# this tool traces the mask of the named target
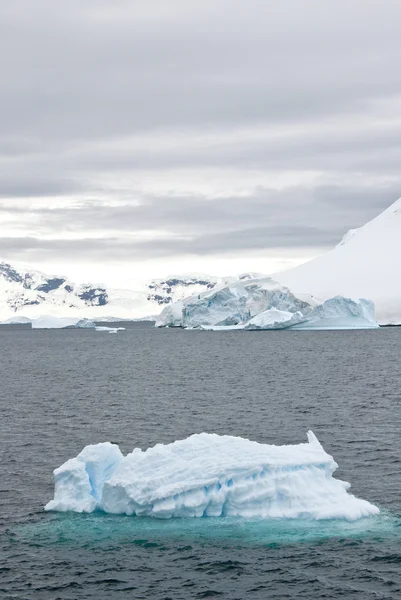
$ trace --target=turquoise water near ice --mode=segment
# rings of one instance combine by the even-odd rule
[[[238,518],[195,518],[162,520],[114,515],[106,515],[100,512],[91,514],[77,514],[67,513],[55,515],[39,523],[20,526],[11,530],[9,534],[23,543],[44,546],[63,544],[81,548],[93,544],[106,546],[120,544],[134,544],[161,545],[172,542],[183,541],[210,544],[223,544],[252,546],[270,546],[286,544],[311,543],[335,538],[343,540],[366,540],[386,542],[392,538],[396,541],[401,535],[401,520],[384,511],[380,515],[351,522],[340,520],[326,520],[318,521],[298,519],[249,520]]]

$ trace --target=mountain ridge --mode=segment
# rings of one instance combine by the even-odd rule
[[[149,281],[140,290],[124,289],[115,289],[99,283],[76,283],[63,275],[47,274],[39,270],[17,267],[7,262],[0,262],[0,319],[4,321],[13,318],[36,318],[43,315],[62,317],[103,318],[113,318],[132,319],[156,316],[165,305],[190,295],[200,293],[217,285],[223,280],[236,279],[236,277],[224,279],[207,275],[178,275]]]

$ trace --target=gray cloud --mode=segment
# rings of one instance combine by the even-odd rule
[[[401,42],[395,23],[401,19],[401,5],[398,0],[285,0],[273,4],[264,0],[206,0],[200,4],[179,0],[128,1],[76,0],[59,4],[55,12],[53,0],[15,0],[0,6],[0,98],[0,199],[0,205],[15,213],[14,227],[27,234],[16,239],[2,228],[1,251],[15,257],[77,256],[78,248],[93,259],[164,256],[182,253],[208,256],[258,248],[331,247],[348,228],[360,226],[401,195],[401,112],[398,100],[401,96]],[[190,181],[192,171],[201,175],[211,169],[223,172],[227,169],[280,173],[284,181],[280,186],[259,181],[257,172],[247,194],[240,196],[230,192],[218,197],[196,190],[178,195],[179,181],[166,185],[159,195],[141,192],[139,187],[158,180],[160,172],[171,172]],[[294,183],[286,173],[317,173],[311,184]],[[34,199],[49,198],[48,208],[35,209]],[[143,230],[155,234],[148,242],[138,240]],[[31,209],[18,205],[21,198],[32,199]],[[240,172],[230,187],[242,188]],[[60,239],[67,232],[77,238],[73,242]],[[62,205],[51,206],[52,197],[63,199]],[[30,234],[29,221],[35,221],[35,237]],[[68,197],[74,198],[74,207],[68,207]],[[52,241],[41,240],[39,236],[53,237]],[[130,190],[130,178],[137,182]]]
[[[158,258],[180,254],[199,256],[209,256],[215,254],[234,254],[267,248],[329,248],[338,243],[346,230],[364,224],[358,207],[364,202],[364,214],[369,220],[386,207],[395,194],[393,188],[376,190],[325,185],[313,189],[298,187],[284,190],[260,189],[245,197],[233,196],[216,199],[204,196],[142,196],[140,205],[124,204],[120,206],[95,206],[89,203],[79,207],[42,207],[35,209],[16,205],[13,210],[16,223],[34,221],[34,228],[42,237],[3,237],[0,241],[0,251],[8,255],[13,254],[20,258],[29,254],[41,260],[49,255],[66,255],[77,258],[81,253],[88,258],[106,258],[110,261],[129,261],[150,258]]]
[[[0,177],[0,198],[32,198],[52,196],[61,196],[75,192],[82,189],[75,181],[61,178],[53,179],[50,177],[46,178],[45,176],[39,177],[23,176],[18,178],[6,176]]]
[[[63,255],[68,254],[72,259],[79,260],[83,255],[87,259],[99,259],[118,262],[156,258],[163,258],[167,255],[171,256],[180,255],[205,256],[217,254],[229,255],[241,251],[247,251],[268,249],[276,249],[294,245],[298,247],[305,246],[305,240],[309,239],[309,246],[323,246],[327,241],[327,237],[331,236],[333,243],[336,237],[334,232],[325,232],[313,227],[262,227],[258,228],[233,231],[212,235],[208,234],[191,237],[186,239],[176,238],[159,238],[147,241],[126,240],[119,238],[88,238],[69,240],[34,238],[30,237],[22,238],[0,238],[0,251],[7,255],[12,252],[18,260],[24,260],[28,254],[38,260],[43,260],[48,257],[50,253]]]
[[[209,0],[188,10],[181,1],[169,2],[170,12],[163,10],[163,0],[147,2],[147,9],[127,1],[114,3],[116,8],[102,10],[94,0],[83,3],[76,0],[54,10],[52,0],[37,0],[34,11],[29,0],[16,0],[15,7],[3,6],[1,40],[7,77],[0,82],[3,110],[0,116],[1,130],[11,134],[32,135],[53,139],[66,138],[101,137],[154,128],[226,124],[272,123],[282,119],[293,121],[305,116],[332,115],[338,112],[364,110],[372,100],[401,92],[399,38],[393,25],[401,16],[401,7],[397,0],[387,1],[380,5],[370,0],[339,0],[335,5],[329,0],[284,0],[279,7],[257,0],[252,0],[245,10],[243,3],[230,0]]]

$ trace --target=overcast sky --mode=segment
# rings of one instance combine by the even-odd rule
[[[271,272],[302,262],[334,246],[348,229],[362,225],[401,196],[401,1],[395,0],[71,0],[0,0],[0,258],[76,278],[130,286],[137,280],[191,271],[224,275],[245,271]]]

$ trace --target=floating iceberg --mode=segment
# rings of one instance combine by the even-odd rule
[[[55,497],[45,506],[45,510],[88,512],[102,510],[108,513],[164,518],[179,517],[203,517],[238,516],[248,518],[297,518],[326,519],[339,518],[352,520],[378,513],[377,507],[348,493],[349,484],[331,477],[338,465],[325,451],[312,432],[308,432],[308,443],[280,446],[261,444],[238,437],[201,433],[167,445],[159,444],[144,451],[138,448],[124,457],[116,445],[105,443],[87,446],[76,458],[69,460],[55,471]]]
[[[377,328],[373,303],[367,300],[354,300],[338,296],[322,302],[311,296],[305,295],[295,295],[286,287],[267,276],[248,280],[234,282],[172,304],[166,307],[159,316],[155,325],[159,327],[177,327],[219,330],[226,329],[243,329],[248,330],[277,329],[354,329]]]
[[[119,331],[124,331],[127,329],[124,327],[118,327],[100,326],[96,326],[95,329],[96,331],[101,332],[116,333]]]

